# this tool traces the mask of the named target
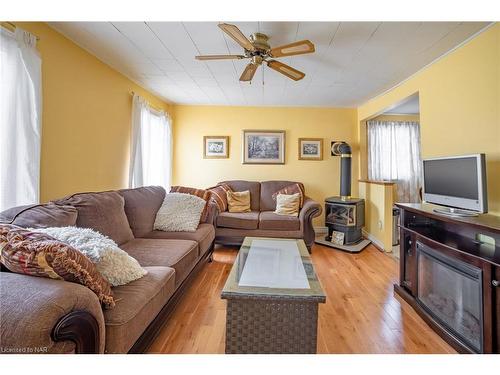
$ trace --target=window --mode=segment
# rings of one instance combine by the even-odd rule
[[[386,180],[397,181],[398,202],[420,202],[419,191],[421,183],[420,132],[419,123],[411,121],[367,121],[368,139],[368,179],[377,181]]]
[[[14,206],[39,203],[40,154],[41,134],[41,60],[36,48],[36,36],[18,28],[13,33],[0,27],[0,174],[0,211],[7,209]]]
[[[162,186],[168,190],[171,183],[172,157],[172,141],[171,118],[164,112],[153,109],[144,99],[137,95],[134,95],[133,103],[131,157],[130,176],[129,183],[130,187],[136,187],[152,185],[157,185]]]

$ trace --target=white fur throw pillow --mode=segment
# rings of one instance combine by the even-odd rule
[[[157,214],[154,226],[154,230],[182,232],[185,231],[190,232],[194,232],[198,227],[201,215],[205,206],[206,201],[203,199],[193,195],[181,193],[170,193],[166,195],[163,203]]]
[[[138,261],[119,248],[114,241],[98,232],[89,228],[67,227],[51,227],[47,228],[34,228],[29,230],[44,233],[70,245],[86,256],[95,264],[97,269],[101,274],[105,278],[114,286],[123,285],[140,278],[147,274],[146,270],[142,268]]]

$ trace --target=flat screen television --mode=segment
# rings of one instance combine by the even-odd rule
[[[476,154],[472,155],[432,158],[423,160],[423,201],[429,202],[447,207],[434,210],[440,213],[459,216],[474,216],[479,213],[487,213],[487,191],[485,154]]]

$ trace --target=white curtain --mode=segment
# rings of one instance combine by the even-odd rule
[[[39,203],[40,158],[41,138],[41,115],[42,111],[41,88],[41,59],[36,48],[36,37],[28,32],[18,28],[13,33],[0,27],[0,167],[0,211],[14,206]]]
[[[129,182],[129,187],[136,187],[152,185],[159,185],[164,187],[168,191],[171,185],[172,163],[172,122],[170,117],[167,113],[153,109],[143,98],[136,94],[133,97],[132,120],[131,155],[130,165]]]
[[[384,121],[368,121],[367,125],[368,129],[368,178],[371,180],[392,180],[397,182],[397,198],[398,202],[411,202],[416,203],[420,201],[419,192],[421,185],[420,126],[418,122]]]

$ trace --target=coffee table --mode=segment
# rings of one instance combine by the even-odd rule
[[[303,240],[251,237],[246,237],[240,249],[220,297],[227,300],[226,331],[226,353],[316,353],[317,336],[318,304],[327,300],[318,280],[307,248]]]

